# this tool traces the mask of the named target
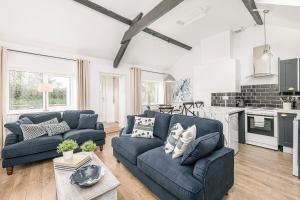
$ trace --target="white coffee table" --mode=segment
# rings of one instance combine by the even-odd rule
[[[94,185],[89,188],[81,188],[76,185],[72,185],[69,178],[73,172],[54,169],[55,175],[57,198],[59,200],[89,200],[93,199],[100,200],[117,200],[117,189],[120,183],[117,179],[111,172],[98,157],[95,153],[91,153],[92,161],[88,164],[100,165],[104,168],[105,172],[104,176],[100,180],[97,184]]]

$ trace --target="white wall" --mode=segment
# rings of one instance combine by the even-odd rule
[[[210,105],[211,101],[211,93],[221,91],[234,92],[239,90],[239,71],[237,67],[236,62],[232,57],[231,34],[229,31],[227,31],[212,36],[204,39],[189,53],[187,53],[170,69],[170,73],[172,73],[176,79],[188,78],[192,78],[193,88],[193,97],[194,101],[199,100],[204,101],[205,105]]]
[[[248,76],[253,74],[253,47],[265,44],[264,43],[263,28],[264,27],[258,26],[247,28],[244,32],[234,34],[233,39],[233,57],[238,60],[239,64],[241,67],[241,85],[262,84],[278,84],[278,76],[271,77],[257,78],[249,78]],[[274,73],[278,74],[278,58],[283,59],[295,58],[300,57],[300,30],[292,29],[276,26],[271,26],[267,25],[267,43],[271,44],[271,49],[274,56],[272,70]]]

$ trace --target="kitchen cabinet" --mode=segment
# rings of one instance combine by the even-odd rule
[[[279,146],[281,146],[293,148],[293,121],[296,116],[296,114],[280,113],[278,115],[278,126],[279,142]]]
[[[294,91],[299,91],[299,72],[300,74],[299,65],[299,59],[295,58],[296,59],[283,60],[279,60],[279,87],[281,92]]]

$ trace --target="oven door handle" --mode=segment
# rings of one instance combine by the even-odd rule
[[[258,116],[262,116],[267,119],[273,119],[277,117],[275,116],[271,116],[273,117],[269,116],[257,115],[249,115],[248,113],[247,117],[253,117]]]

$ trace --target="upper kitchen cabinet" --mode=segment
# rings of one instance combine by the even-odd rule
[[[281,92],[289,92],[298,91],[300,90],[299,85],[299,59],[295,58],[297,59],[281,60],[279,62],[279,87]]]

